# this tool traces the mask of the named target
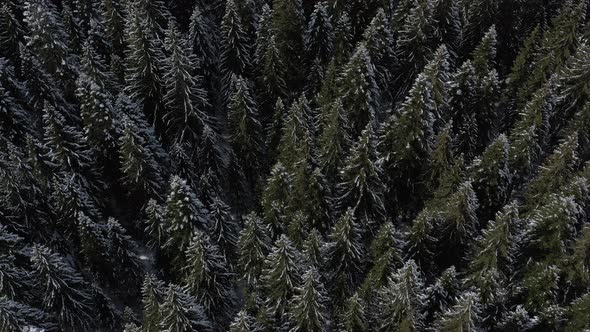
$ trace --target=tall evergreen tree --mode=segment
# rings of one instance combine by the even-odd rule
[[[320,275],[313,267],[303,275],[302,281],[302,285],[296,289],[296,294],[293,298],[290,311],[290,322],[293,326],[292,331],[323,331],[327,322],[327,318],[325,312],[325,301],[327,300],[323,285],[319,279]]]

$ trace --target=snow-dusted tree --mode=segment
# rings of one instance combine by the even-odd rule
[[[292,181],[291,176],[282,165],[279,161],[272,169],[263,192],[262,194],[261,203],[263,211],[264,221],[268,225],[271,237],[276,238],[282,233],[283,233],[286,227],[285,222],[289,200],[289,196]]]
[[[321,115],[322,119],[322,131],[318,141],[319,159],[320,167],[322,171],[326,176],[329,182],[333,185],[337,177],[338,171],[342,166],[345,154],[351,144],[350,140],[347,115],[344,110],[341,100],[339,99],[333,103],[322,109]]]
[[[308,23],[304,38],[305,48],[307,56],[310,61],[318,59],[325,67],[332,57],[333,52],[334,34],[333,28],[328,10],[328,4],[325,2],[317,2],[312,13]]]
[[[249,179],[255,179],[260,163],[262,148],[261,142],[262,134],[261,135],[262,128],[258,116],[258,109],[251,91],[250,83],[244,78],[240,76],[232,75],[229,95],[228,114],[228,128],[230,136],[229,140],[242,165],[247,171],[247,175]]]
[[[402,106],[398,116],[392,116],[383,126],[378,149],[383,153],[383,167],[389,190],[388,197],[390,201],[398,204],[398,209],[409,208],[408,201],[409,197],[422,197],[425,188],[419,186],[420,181],[414,181],[409,179],[421,179],[426,175],[427,163],[433,146],[434,136],[434,122],[436,106],[430,81],[426,76],[421,74],[416,80],[408,96]]]
[[[338,17],[334,27],[335,40],[334,43],[334,52],[335,62],[339,65],[346,63],[353,49],[354,44],[353,39],[352,32],[352,28],[349,16],[345,13]]]
[[[163,302],[160,307],[161,312],[160,331],[167,332],[211,331],[211,322],[207,319],[203,308],[195,297],[188,295],[185,289],[171,283],[167,288],[166,292],[167,294]]]
[[[510,194],[511,184],[511,174],[508,167],[509,146],[508,141],[505,135],[500,135],[495,141],[488,146],[481,157],[475,160],[470,170],[473,178],[473,186],[480,204],[479,216],[485,221],[491,219],[500,208],[504,205]]]
[[[425,288],[424,293],[425,302],[424,303],[424,322],[432,322],[443,313],[452,307],[461,289],[461,281],[454,266],[452,266],[441,273],[431,285]]]
[[[238,312],[233,321],[229,327],[229,332],[246,332],[259,331],[260,327],[256,320],[244,310]]]
[[[388,285],[384,287],[379,291],[378,298],[378,315],[379,319],[378,324],[380,330],[385,331],[410,331],[422,328],[422,310],[424,299],[424,287],[421,275],[417,265],[413,260],[409,260],[389,278]]]
[[[364,32],[363,39],[372,62],[375,67],[376,80],[381,91],[389,95],[388,88],[389,84],[392,80],[392,70],[396,60],[395,58],[394,39],[392,30],[386,14],[384,10],[380,9],[372,20],[370,24]]]
[[[296,89],[300,87],[303,80],[303,69],[302,64],[303,59],[305,19],[302,2],[301,0],[273,0],[272,25],[276,37],[277,45],[282,61],[286,67],[286,81],[288,89]]]
[[[351,150],[349,155],[340,171],[340,182],[338,185],[339,194],[338,199],[341,211],[351,208],[357,220],[365,226],[370,226],[379,225],[384,220],[385,210],[383,198],[384,188],[382,181],[382,170],[377,162],[378,158],[374,142],[375,138],[372,129],[369,125],[363,132]],[[366,229],[363,231],[370,231],[370,229]]]
[[[166,93],[163,98],[166,112],[163,118],[166,123],[167,132],[171,140],[177,143],[197,140],[201,133],[203,125],[207,121],[206,110],[208,104],[206,91],[200,87],[199,77],[194,77],[196,59],[191,54],[189,49],[173,21],[170,21],[166,32],[165,47],[169,55],[164,62],[163,71],[163,78]]]
[[[202,74],[208,90],[212,87],[212,79],[217,73],[219,64],[218,53],[218,46],[215,40],[216,37],[213,31],[214,26],[207,15],[203,11],[201,4],[196,3],[190,18],[188,37],[188,42],[196,59],[197,63],[194,64]]]
[[[45,312],[39,309],[10,299],[0,295],[0,327],[4,331],[10,332],[25,331],[33,329],[38,329],[44,331],[56,330],[57,326],[51,317]]]
[[[477,293],[469,290],[462,294],[457,300],[456,304],[451,308],[444,312],[437,324],[437,328],[441,331],[449,332],[460,331],[473,331],[478,329],[480,322],[482,318],[479,316],[480,310],[479,299]]]
[[[36,275],[37,285],[42,293],[42,303],[45,308],[51,312],[56,313],[59,320],[60,327],[65,330],[88,329],[92,323],[92,311],[91,294],[88,292],[87,285],[82,276],[61,257],[46,247],[42,246],[36,246],[32,248],[31,257],[31,262]]]
[[[328,275],[331,300],[335,303],[342,304],[347,297],[350,296],[360,280],[360,274],[363,268],[365,251],[361,239],[361,230],[358,225],[354,215],[354,211],[351,207],[343,214],[333,228],[327,242],[322,248],[322,255],[325,260],[324,268]]]
[[[344,68],[338,82],[340,89],[339,95],[341,96],[344,108],[348,115],[353,137],[358,137],[368,124],[374,124],[376,118],[380,116],[379,101],[380,100],[379,91],[375,78],[375,69],[365,45],[361,43],[356,49],[348,62]]]
[[[362,285],[359,291],[364,298],[371,298],[378,289],[386,285],[389,277],[396,269],[401,266],[403,262],[401,254],[402,242],[398,239],[399,235],[391,222],[386,222],[380,228],[372,242],[369,251],[370,257],[373,265],[366,275]]]
[[[360,296],[356,293],[348,299],[347,299],[344,310],[342,316],[342,331],[347,332],[364,332],[368,331],[368,323],[366,315],[366,306],[364,302]]]
[[[126,53],[125,61],[126,85],[125,90],[133,100],[137,101],[142,107],[144,112],[152,121],[159,120],[162,106],[162,94],[163,96],[161,65],[163,59],[162,52],[150,29],[148,18],[143,16],[144,12],[134,6],[128,14],[126,29],[126,42],[128,46]]]
[[[106,38],[110,46],[111,54],[121,57],[124,55],[125,43],[125,21],[121,7],[117,1],[109,0],[102,0],[100,7],[102,19],[102,23],[105,28],[105,36],[102,38]]]
[[[260,73],[258,77],[262,89],[261,93],[264,97],[263,104],[271,105],[280,97],[286,95],[287,90],[285,80],[285,64],[283,63],[278,49],[275,35],[271,34],[266,41],[260,57],[257,61],[260,69]]]
[[[88,145],[80,129],[72,125],[67,121],[63,111],[46,102],[44,108],[43,120],[44,126],[44,146],[47,151],[47,155],[52,162],[61,167],[74,171],[79,171],[89,166],[93,160],[92,151]]]
[[[292,326],[291,331],[313,332],[318,331],[324,331],[325,327],[328,323],[328,319],[326,313],[326,306],[327,296],[323,284],[320,280],[320,274],[315,268],[311,268],[303,275],[301,286],[297,287],[290,306],[289,315],[289,324]]]
[[[24,29],[22,24],[16,15],[15,11],[12,6],[5,2],[0,8],[0,54],[4,57],[11,60],[15,65],[19,65],[19,44],[24,41]]]
[[[231,289],[231,275],[228,263],[217,245],[213,243],[209,237],[200,231],[196,231],[186,252],[187,260],[187,264],[183,269],[184,273],[183,282],[186,286],[187,291],[195,296],[203,306],[207,314],[213,322],[224,325],[230,317],[233,300],[233,295]]]
[[[147,33],[158,39],[162,39],[170,14],[163,0],[131,0],[129,6],[133,9],[128,9],[128,15],[130,15],[129,10],[141,16],[145,20],[146,28],[145,34]]]
[[[570,332],[578,331],[586,329],[590,327],[590,319],[587,314],[588,310],[590,310],[590,294],[586,293],[575,300],[570,304],[567,310],[568,314],[567,323],[566,321],[565,331]]]
[[[189,246],[193,233],[197,229],[205,230],[208,223],[208,212],[196,195],[193,189],[188,185],[186,181],[177,176],[173,176],[170,182],[167,199],[165,205],[165,221],[167,236],[167,240],[163,246],[169,253],[173,260],[172,264],[175,268],[179,269],[186,265],[186,250]]]
[[[227,0],[225,12],[221,26],[222,39],[221,46],[221,59],[222,67],[225,76],[226,84],[230,84],[232,79],[232,75],[247,77],[250,69],[251,61],[251,51],[249,41],[239,13],[235,0]]]
[[[143,322],[142,329],[146,332],[159,332],[159,325],[162,317],[161,306],[164,300],[165,290],[164,283],[151,274],[147,274],[144,279],[141,291],[142,295],[143,317]]]
[[[316,129],[315,119],[313,115],[308,101],[304,94],[292,104],[283,122],[282,135],[279,145],[279,154],[278,159],[290,174],[294,172],[298,163],[302,160],[308,162],[313,155],[313,139]]]
[[[269,254],[264,261],[260,281],[260,288],[265,300],[265,304],[272,314],[276,314],[279,318],[288,311],[289,300],[295,293],[295,288],[300,284],[302,268],[301,263],[302,259],[301,254],[293,245],[290,239],[283,234],[274,244]]]
[[[67,57],[69,53],[65,31],[56,8],[50,1],[29,0],[24,3],[24,20],[30,33],[25,38],[27,47],[38,56],[47,71],[57,78],[64,78],[67,71]]]
[[[239,255],[238,265],[241,271],[242,278],[247,282],[250,287],[257,285],[262,270],[262,266],[266,255],[269,249],[269,240],[267,234],[267,229],[263,226],[262,221],[255,213],[251,213],[244,217],[244,227],[240,234],[238,241]]]

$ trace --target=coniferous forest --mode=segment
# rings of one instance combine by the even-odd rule
[[[590,7],[586,0],[4,0],[0,2],[0,332],[117,331],[135,332],[398,331],[590,331]]]

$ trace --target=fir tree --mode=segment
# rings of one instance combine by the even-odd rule
[[[59,320],[60,327],[63,329],[89,328],[92,318],[91,296],[85,288],[86,283],[80,274],[76,271],[58,255],[47,248],[42,246],[36,246],[32,248],[31,259],[33,267],[38,279],[38,285],[43,295],[42,301],[43,305],[46,309],[56,313]]]
[[[244,28],[234,0],[228,0],[226,4],[226,9],[221,26],[222,36],[222,45],[221,60],[226,78],[228,83],[232,79],[232,75],[242,76],[246,77],[247,72],[249,69],[251,61],[250,54],[250,49],[246,33]]]
[[[379,92],[375,78],[375,69],[368,52],[364,44],[360,44],[357,48],[344,68],[338,82],[340,89],[339,95],[342,97],[342,102],[349,119],[353,137],[359,136],[364,128],[368,125],[373,125],[376,118],[380,116],[379,104]]]
[[[199,305],[197,300],[186,293],[184,289],[178,286],[170,284],[168,287],[165,299],[161,306],[161,312],[160,331],[173,332],[171,331],[184,332],[193,331],[197,330],[202,331],[209,331],[211,327],[211,323],[206,318],[203,308]]]
[[[421,312],[423,304],[423,283],[417,265],[413,260],[409,260],[407,263],[389,278],[388,285],[379,291],[379,303],[378,307],[379,323],[379,329],[383,331],[394,331],[398,330],[405,331],[415,330],[421,328]]]
[[[333,228],[329,236],[328,242],[322,247],[322,255],[325,259],[325,268],[328,272],[331,298],[337,304],[342,303],[351,294],[354,287],[358,285],[360,274],[363,268],[364,248],[361,242],[361,233],[352,209],[348,209],[340,218]]]
[[[266,304],[272,312],[280,317],[287,309],[287,300],[291,298],[295,293],[295,287],[300,284],[301,272],[301,254],[294,248],[292,243],[285,235],[281,235],[281,237],[276,241],[271,249],[270,253],[264,261],[260,280],[260,284],[263,294],[265,294]]]
[[[303,275],[302,281],[302,285],[296,289],[296,294],[293,298],[291,306],[289,318],[290,322],[293,326],[292,331],[323,331],[327,322],[327,318],[325,312],[325,301],[327,300],[323,285],[319,279],[320,275],[313,267]]]
[[[478,303],[478,295],[472,291],[467,291],[458,298],[457,302],[453,307],[446,311],[444,313],[438,323],[438,328],[442,331],[462,331],[477,330],[481,319],[479,316],[480,309]]]
[[[368,331],[365,305],[362,299],[356,293],[347,300],[346,306],[343,314],[342,321],[342,330],[347,332],[351,332],[355,331],[362,332]]]
[[[304,33],[304,29],[305,19],[301,0],[273,0],[272,26],[276,36],[277,46],[281,58],[286,67],[286,82],[288,88],[297,90],[300,86],[303,78],[302,64],[303,58]]]
[[[383,221],[385,211],[383,199],[383,195],[384,189],[381,181],[382,171],[376,161],[378,157],[375,150],[374,143],[374,139],[372,128],[368,126],[363,132],[359,140],[353,147],[340,172],[341,181],[337,187],[340,193],[339,200],[340,208],[345,209],[348,207],[352,208],[356,216],[363,225],[368,226],[379,224]]]
[[[170,253],[175,267],[180,268],[185,265],[186,256],[185,253],[190,244],[192,233],[197,229],[204,229],[208,223],[208,212],[203,205],[187,182],[175,175],[171,180],[165,205],[165,219],[167,238],[164,246]]]
[[[323,125],[322,132],[319,138],[318,146],[319,152],[319,160],[322,171],[327,176],[329,181],[333,183],[336,179],[336,175],[338,171],[342,166],[342,161],[344,160],[345,152],[350,147],[350,138],[348,132],[348,120],[343,107],[341,100],[337,100],[333,103],[328,105],[326,109],[322,109]]]
[[[328,12],[328,6],[326,2],[316,2],[313,13],[312,13],[308,23],[304,38],[305,48],[308,59],[311,61],[318,59],[321,64],[326,65],[332,56],[334,39],[334,33],[331,18]]]
[[[24,29],[19,19],[16,17],[14,9],[6,3],[0,8],[0,33],[0,54],[9,59],[17,66],[19,62],[19,44],[24,41]]]
[[[167,132],[174,142],[179,143],[187,141],[195,141],[200,135],[202,126],[207,120],[205,113],[205,109],[208,105],[206,91],[200,88],[199,78],[192,76],[195,71],[194,64],[195,60],[191,55],[186,43],[178,31],[174,22],[170,22],[166,33],[165,46],[170,55],[165,61],[163,79],[166,92],[163,99],[166,110],[164,117],[167,125]]]
[[[240,269],[242,277],[251,287],[257,285],[262,270],[262,266],[266,255],[269,249],[269,240],[267,237],[266,231],[260,219],[254,212],[244,217],[244,227],[240,234],[238,241],[239,254],[238,265]]]
[[[256,331],[260,328],[254,318],[250,316],[247,312],[242,310],[236,316],[229,328],[229,332],[247,332]]]
[[[164,291],[164,284],[152,275],[148,274],[144,279],[141,291],[142,295],[143,315],[143,326],[142,324],[143,331],[150,332],[154,332],[159,331],[159,325],[162,317],[160,308],[163,302]]]

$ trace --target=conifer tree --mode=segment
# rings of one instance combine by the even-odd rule
[[[123,52],[125,48],[125,24],[122,10],[116,1],[110,0],[102,0],[100,6],[103,22],[105,29],[106,37],[110,45],[111,51],[114,54],[120,57],[124,55]]]
[[[272,238],[276,238],[279,235],[284,232],[285,228],[287,210],[289,202],[289,194],[292,184],[291,176],[282,165],[279,161],[272,169],[265,188],[262,194],[261,202],[263,211],[264,219],[269,228],[270,234]]]
[[[425,176],[426,165],[433,146],[434,134],[434,119],[435,105],[432,94],[432,87],[425,75],[420,75],[417,79],[399,113],[399,117],[392,116],[384,125],[379,144],[379,149],[383,154],[383,166],[389,189],[389,199],[403,206],[408,204],[402,199],[408,194],[422,196],[425,188],[415,187],[415,181],[408,179],[418,179]]]
[[[197,331],[209,331],[211,328],[211,324],[207,319],[201,305],[199,305],[197,299],[187,294],[184,289],[176,285],[171,284],[167,288],[167,294],[164,301],[161,306],[161,312],[160,331],[165,331],[170,332],[175,331],[180,332]]]
[[[290,324],[293,325],[292,331],[323,331],[327,322],[327,318],[325,312],[325,302],[327,299],[323,285],[319,279],[321,277],[316,269],[312,268],[303,275],[302,281],[302,285],[296,288],[296,294],[293,298],[289,316]]]
[[[363,34],[363,40],[365,44],[372,62],[375,67],[375,73],[377,84],[381,91],[388,93],[389,84],[392,80],[392,68],[397,60],[396,58],[393,33],[384,10],[380,8]]]
[[[282,60],[286,67],[286,78],[287,88],[296,90],[300,87],[303,76],[302,66],[304,53],[300,52],[304,49],[304,31],[305,19],[301,0],[273,0],[272,25],[276,35],[277,47]]]
[[[438,323],[438,328],[442,331],[463,331],[476,330],[478,327],[481,319],[479,315],[480,309],[478,303],[478,297],[476,293],[472,291],[465,291],[458,299],[455,305],[444,313]]]
[[[270,105],[277,100],[277,98],[284,96],[287,92],[285,80],[285,66],[281,59],[277,44],[275,35],[271,34],[266,42],[265,46],[260,56],[257,61],[261,67],[261,73],[258,79],[262,85],[262,92],[266,104],[270,103]]]
[[[249,315],[246,311],[242,310],[236,316],[229,328],[229,332],[244,332],[257,331],[260,327],[252,316]]]
[[[424,322],[432,322],[443,313],[450,309],[453,305],[461,289],[460,279],[454,266],[451,267],[443,271],[430,286],[426,287],[424,294],[425,297]]]
[[[364,332],[368,330],[365,305],[363,301],[356,292],[354,295],[347,300],[346,306],[343,314],[342,321],[342,330],[346,332],[351,332],[355,331]]]
[[[0,54],[10,60],[17,66],[19,63],[19,44],[24,42],[24,29],[19,19],[16,17],[14,9],[6,2],[0,9]]]
[[[47,313],[39,309],[9,299],[5,297],[0,297],[0,327],[5,331],[22,331],[28,329],[34,328],[50,330],[57,328],[55,323],[51,319]]]
[[[30,33],[26,37],[26,46],[33,52],[38,55],[46,70],[57,78],[63,78],[67,70],[65,67],[67,64],[68,47],[66,43],[66,38],[65,31],[55,7],[52,3],[45,1],[30,0],[25,2],[24,9],[24,20]]]
[[[216,104],[213,97],[220,97],[213,92],[214,87],[219,83],[219,47],[216,34],[214,32],[215,27],[209,16],[204,12],[204,8],[200,3],[196,3],[190,17],[189,29],[187,37],[189,46],[195,58],[196,63],[194,64],[203,77],[203,86],[208,92],[210,97],[209,100],[212,104]]]
[[[334,226],[328,238],[328,242],[322,247],[322,255],[325,259],[325,268],[328,273],[331,298],[337,304],[342,303],[347,297],[351,295],[354,288],[358,284],[360,274],[363,268],[363,260],[365,252],[361,239],[361,232],[354,215],[354,210],[349,208],[340,218]]]
[[[32,248],[31,259],[32,265],[37,277],[37,285],[40,289],[42,293],[42,302],[44,307],[52,312],[56,313],[59,320],[60,327],[67,330],[80,328],[82,329],[89,328],[92,321],[92,311],[91,296],[86,288],[86,283],[80,274],[76,271],[57,254],[45,247],[41,246],[36,246]]]
[[[345,152],[351,144],[349,135],[348,120],[343,107],[341,100],[339,99],[322,110],[323,123],[322,132],[319,138],[318,146],[319,152],[319,161],[321,169],[331,183],[335,182],[337,172],[342,166],[342,161],[344,160]]]
[[[234,0],[227,0],[225,14],[221,25],[222,37],[221,60],[226,80],[229,85],[232,75],[242,76],[247,77],[247,73],[250,67],[251,61],[250,48],[245,30],[240,17],[237,6]]]
[[[480,216],[486,220],[492,218],[495,213],[506,201],[510,193],[511,175],[508,166],[508,161],[509,147],[507,139],[504,135],[500,135],[496,140],[487,147],[480,159],[475,160],[471,170],[473,177],[474,190],[480,203]]]
[[[304,94],[292,104],[283,122],[282,135],[279,145],[279,154],[278,159],[287,170],[288,172],[293,173],[296,168],[297,163],[301,161],[309,161],[313,154],[313,140],[316,130],[315,118],[312,113],[309,103]]]
[[[570,317],[565,327],[565,331],[571,331],[582,330],[586,328],[590,327],[590,321],[587,315],[587,311],[590,306],[590,297],[587,293],[583,295],[571,303],[568,309],[568,316]]]
[[[199,78],[193,76],[195,59],[191,55],[185,41],[180,35],[174,22],[173,21],[168,24],[169,26],[166,32],[165,46],[170,55],[164,62],[164,72],[163,79],[166,92],[163,98],[164,104],[166,108],[166,113],[163,117],[167,125],[167,132],[174,142],[179,143],[187,141],[194,141],[200,136],[202,128],[207,119],[205,110],[208,105],[206,92],[200,86]]]
[[[187,182],[177,176],[173,176],[170,182],[167,199],[165,205],[165,213],[167,240],[164,245],[173,259],[173,265],[178,269],[185,265],[186,256],[185,253],[190,244],[193,233],[196,229],[205,229],[208,222],[208,212],[203,205]]]
[[[185,275],[183,283],[186,285],[187,291],[195,296],[203,306],[208,316],[215,322],[221,323],[228,319],[232,304],[232,294],[229,286],[231,277],[227,261],[216,244],[212,243],[211,239],[206,235],[200,231],[196,231],[186,252],[187,260],[187,264],[184,268]]]
[[[143,321],[142,330],[148,332],[154,332],[159,331],[159,325],[162,317],[160,308],[163,302],[163,298],[165,290],[163,282],[156,279],[152,274],[147,274],[144,279],[141,291],[142,295],[143,315]]]
[[[346,63],[353,49],[354,44],[353,41],[352,28],[349,16],[345,13],[341,14],[343,15],[338,16],[334,29],[335,38],[334,45],[334,50],[335,62],[339,65]]]
[[[378,157],[374,144],[374,136],[372,128],[369,126],[363,132],[359,140],[353,147],[340,172],[341,181],[338,185],[339,197],[339,206],[342,211],[348,208],[352,209],[357,219],[364,226],[369,227],[368,232],[373,225],[379,225],[383,220],[385,214],[385,210],[383,198],[384,187],[381,181],[382,171],[377,161]]]
[[[369,124],[373,125],[376,118],[380,116],[379,101],[379,90],[375,78],[375,69],[365,45],[361,43],[356,49],[348,62],[344,68],[338,82],[340,89],[339,95],[342,97],[342,102],[350,123],[352,136],[356,137],[360,135],[363,129]]]
[[[153,121],[158,120],[161,116],[160,112],[163,92],[163,86],[161,69],[162,53],[151,32],[148,20],[140,9],[133,7],[128,14],[126,29],[126,42],[128,46],[125,59],[125,65],[126,91],[132,99],[138,102],[142,106],[144,113]]]
[[[238,241],[239,254],[238,265],[241,271],[242,278],[247,282],[250,287],[255,286],[258,282],[262,270],[262,266],[266,255],[269,249],[269,240],[267,236],[265,227],[263,226],[259,216],[254,213],[251,213],[244,217],[244,227],[240,234]]]
[[[295,287],[300,284],[301,276],[301,255],[293,245],[290,239],[282,235],[274,244],[269,254],[264,261],[262,272],[260,279],[260,285],[266,300],[266,304],[272,313],[274,313],[280,317],[288,310],[288,301],[295,293]]]
[[[261,142],[261,125],[259,120],[257,107],[248,82],[242,77],[233,75],[231,79],[231,85],[228,109],[228,122],[230,137],[230,141],[236,154],[246,169],[249,178],[256,176],[260,161],[262,149]]]
[[[312,13],[308,23],[304,38],[305,48],[308,59],[311,61],[318,59],[321,64],[325,66],[330,61],[333,52],[334,34],[333,28],[328,10],[328,6],[326,2],[316,2],[313,13]]]
[[[413,260],[409,260],[403,267],[398,270],[389,278],[388,285],[379,291],[379,303],[378,307],[379,325],[379,329],[384,331],[409,330],[421,329],[421,314],[423,303],[423,283],[417,265]]]

